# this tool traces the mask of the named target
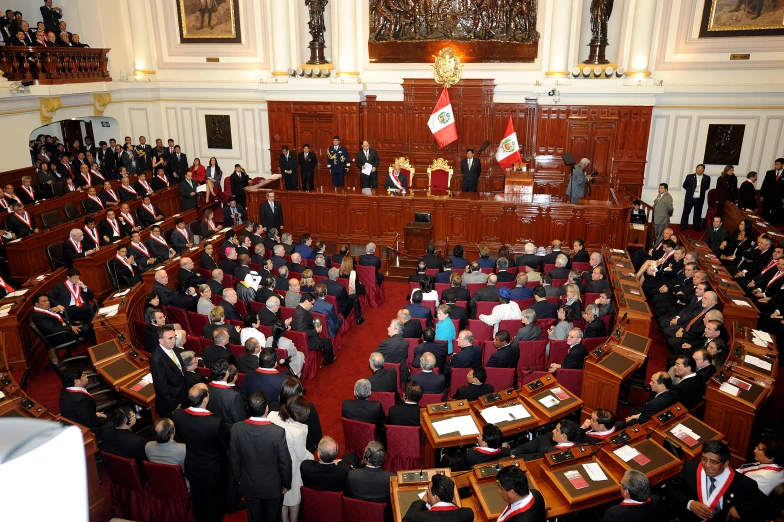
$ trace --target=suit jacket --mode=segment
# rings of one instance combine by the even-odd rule
[[[578,203],[585,195],[585,189],[589,182],[584,172],[582,165],[578,164],[573,167],[573,170],[570,176],[566,191],[566,197],[573,203]]]
[[[529,308],[533,309],[536,313],[537,319],[553,319],[557,318],[557,312],[558,306],[545,300],[543,300],[538,302],[534,302]]]
[[[403,324],[403,329],[402,336],[406,338],[421,338],[423,334],[423,329],[421,323],[417,320],[412,319]]]
[[[478,345],[473,345],[462,349],[459,353],[453,355],[451,362],[451,368],[470,368],[475,365],[482,365],[482,347]]]
[[[392,173],[387,173],[386,178],[385,187],[386,189],[401,190],[398,188],[398,184],[395,183],[393,178]],[[408,190],[409,186],[409,183],[407,175],[401,171],[398,176],[398,182],[402,189],[403,190]]]
[[[502,347],[492,354],[485,366],[487,367],[504,368],[516,368],[520,354],[518,345],[512,344]]]
[[[306,460],[301,463],[300,470],[303,486],[320,491],[325,491],[344,492],[349,472],[352,469],[350,464],[343,460],[327,464],[319,462],[318,460]]]
[[[52,306],[62,305],[67,309],[70,305],[70,301],[72,296],[65,282],[59,282],[50,290],[49,295]],[[94,298],[93,292],[88,289],[80,289],[80,296],[84,304],[89,306],[88,302]]]
[[[235,306],[223,300],[219,305],[224,308],[225,316],[226,320],[232,320],[243,321],[242,317],[235,307]]]
[[[360,169],[360,173],[362,176],[362,168],[366,163],[370,163],[374,168],[378,169],[380,162],[376,149],[369,148],[367,157],[363,149],[360,149],[357,153],[355,158],[355,162],[356,166]],[[376,170],[376,175],[378,174],[378,170]]]
[[[146,454],[145,450],[146,440],[129,430],[113,428],[102,431],[102,451],[126,458],[132,458],[138,461],[142,461],[146,460]]]
[[[470,299],[470,293],[468,289],[463,287],[449,287],[454,292],[455,296],[455,301],[464,301],[468,302]]]
[[[607,333],[605,325],[602,319],[598,318],[586,325],[584,332],[584,338],[595,338],[606,337]]]
[[[510,448],[502,448],[498,451],[494,453],[486,453],[481,451],[477,448],[469,448],[461,455],[457,457],[453,457],[446,455],[442,458],[442,462],[446,465],[450,467],[452,471],[461,471],[470,470],[474,465],[481,464],[510,456]]]
[[[389,478],[395,474],[379,468],[366,468],[351,470],[348,475],[346,489],[346,493],[349,497],[372,502],[383,503],[390,505],[390,491]]]
[[[522,341],[533,341],[540,340],[541,336],[541,329],[535,324],[530,324],[519,328],[512,343],[516,344]]]
[[[730,505],[735,507],[742,520],[763,520],[775,518],[777,510],[771,505],[759,489],[755,481],[740,473],[735,473],[722,499],[722,508],[710,521],[722,521],[726,520]],[[685,461],[680,473],[672,481],[672,487],[669,491],[669,499],[680,512],[680,520],[684,522],[696,522],[701,519],[686,508],[690,500],[698,500],[697,487],[700,461]],[[726,500],[730,498],[734,498],[731,504]]]
[[[640,504],[624,504],[622,503],[612,506],[605,511],[602,522],[624,522],[632,520],[642,522],[657,522],[666,518],[666,513],[664,504],[660,496],[655,495],[651,495],[646,503]]]
[[[676,392],[680,398],[680,401],[688,411],[690,410],[702,402],[706,387],[706,381],[698,375],[696,375],[687,379],[683,379],[677,384],[673,386],[672,390]]]
[[[133,286],[141,280],[141,269],[137,268],[130,264],[130,268],[115,258],[111,258],[110,264],[120,283],[124,285]]]
[[[338,334],[343,322],[342,318],[338,316],[338,314],[334,306],[323,299],[317,299],[311,311],[311,312],[320,313],[326,316],[329,335],[334,339]]]
[[[152,352],[150,359],[150,371],[152,375],[156,397],[156,412],[163,417],[170,417],[179,404],[187,404],[187,391],[184,385],[185,381],[183,371],[184,366],[177,350],[174,350],[180,365],[180,369],[159,345]]]
[[[448,304],[450,311],[449,315],[450,319],[455,319],[459,321],[458,325],[460,330],[465,329],[468,319],[468,312],[465,307],[458,306],[455,304]]]
[[[150,214],[148,210],[142,206],[139,207],[136,212],[136,215],[142,227],[144,228],[152,226],[152,224],[159,221],[156,216],[165,216],[165,215],[156,204],[152,204],[154,215]]]
[[[579,343],[571,347],[564,360],[561,367],[564,369],[584,369],[584,361],[588,354],[588,353],[585,347],[582,343]]]
[[[653,216],[652,218],[655,225],[666,225],[673,213],[673,203],[672,196],[666,191],[654,204],[653,212]]]
[[[444,342],[424,342],[415,347],[413,354],[412,368],[420,368],[420,358],[424,353],[429,352],[435,356],[436,362],[436,366],[443,375],[444,371],[444,366],[447,357],[448,347]]]
[[[408,352],[408,341],[404,338],[402,334],[396,334],[382,341],[376,351],[382,354],[384,357],[385,362],[394,363],[405,365]]]
[[[757,210],[756,189],[755,184],[749,181],[744,181],[740,186],[739,190],[738,207],[741,209]],[[774,172],[774,179],[775,177],[775,170]]]
[[[170,256],[170,252],[167,246],[165,246],[153,239],[148,238],[145,243],[149,251],[152,256],[162,260],[168,260]]]
[[[685,196],[687,200],[692,200],[694,192],[697,187],[697,177],[695,172],[687,175],[681,187],[686,191]],[[698,199],[703,202],[710,187],[710,176],[703,174]]]
[[[34,214],[25,208],[26,215],[31,225],[29,225],[19,218],[16,213],[10,213],[6,219],[5,226],[7,231],[15,234],[16,238],[21,238],[33,234],[36,227]]]
[[[96,400],[88,393],[83,393],[79,391],[70,391],[63,388],[60,392],[59,404],[60,412],[62,416],[88,428],[96,428],[104,424],[106,420],[96,416]]]
[[[274,202],[274,213],[268,201],[265,201],[260,204],[259,209],[260,219],[262,226],[268,229],[274,228],[280,231],[284,224],[281,202]]]
[[[599,280],[589,280],[585,287],[585,293],[600,293],[605,290],[610,288],[609,281],[605,279],[601,279]]]
[[[256,391],[263,391],[267,397],[270,405],[270,410],[278,410],[280,407],[279,397],[281,385],[289,376],[289,374],[276,370],[272,371],[259,368],[255,371],[246,373],[241,390],[243,400],[247,400],[250,395]]]
[[[179,179],[184,181],[185,174],[189,168],[189,163],[187,157],[187,155],[181,152],[178,157],[176,153],[170,156],[168,160],[169,173],[175,173],[179,174]]]
[[[362,422],[378,425],[382,423],[385,417],[381,403],[377,401],[365,400],[347,399],[342,402],[341,417]]]
[[[309,348],[313,350],[318,349],[319,345],[319,335],[313,323],[313,317],[311,313],[300,305],[295,310],[291,326],[293,330],[307,333]]]
[[[300,152],[297,156],[297,160],[303,177],[312,177],[317,167],[318,161],[316,154],[310,151],[306,159],[304,152]]]
[[[468,385],[460,387],[456,392],[453,398],[454,400],[461,399],[472,401],[477,400],[482,396],[492,393],[494,390],[493,386],[488,384],[468,384]]]
[[[238,372],[245,373],[249,373],[255,371],[259,366],[259,359],[257,355],[249,354],[244,354],[236,357],[235,362]]]
[[[656,414],[680,401],[680,396],[674,390],[667,390],[648,400],[639,412],[640,416],[638,420],[639,424],[643,424],[647,422]]]
[[[425,372],[417,374],[411,376],[410,380],[418,383],[422,388],[424,393],[438,394],[443,392],[445,388],[445,375],[437,374],[430,372]]]
[[[236,388],[232,387],[223,387],[211,381],[208,386],[210,397],[207,409],[222,419],[228,429],[231,429],[233,424],[244,421],[247,417],[244,403],[240,394]]]
[[[226,451],[229,446],[230,432],[221,418],[213,414],[195,414],[189,409],[176,410],[172,415],[177,435],[186,445],[186,453],[184,471],[186,477],[192,483],[218,484],[225,479],[226,461]]]
[[[728,240],[730,236],[729,232],[722,226],[716,229],[711,225],[707,228],[706,244],[714,254],[719,254],[723,248],[719,247],[721,243]]]
[[[196,192],[197,182],[193,180],[189,181],[184,178],[179,187],[179,192],[182,202],[182,211],[198,208],[198,196]]]
[[[469,309],[476,309],[476,302],[498,302],[498,288],[495,286],[486,286],[488,287],[479,288],[474,294],[468,304]]]
[[[389,418],[387,423],[388,425],[409,426],[420,426],[420,409],[418,404],[412,404],[404,403],[402,404],[395,405],[389,408]]]
[[[172,247],[178,254],[182,254],[182,252],[188,248],[187,243],[193,243],[194,239],[193,235],[187,226],[186,228],[180,230],[185,230],[187,233],[188,239],[186,240],[182,233],[176,230],[173,231],[171,235],[170,240]]]
[[[473,520],[473,513],[471,509],[466,507],[462,507],[445,511],[430,511],[424,500],[417,500],[411,504],[403,519],[403,522],[436,522],[440,521],[449,522],[469,522]]]
[[[233,220],[231,208],[228,204],[223,209],[223,221],[226,226],[233,226]],[[246,222],[246,212],[244,206],[238,203],[234,206],[241,222]]]
[[[475,156],[472,160],[472,164],[469,170],[468,163],[468,158],[461,159],[461,171],[463,178],[478,178],[481,174],[482,170],[480,158]]]
[[[569,271],[568,269],[564,267],[559,267],[561,268],[556,268],[550,272],[549,273],[553,279],[567,279],[569,275]]]
[[[397,375],[393,368],[381,368],[366,378],[371,384],[371,390],[374,392],[390,392],[397,393]]]
[[[84,240],[80,243],[81,251],[77,252],[70,240],[63,241],[63,252],[62,256],[63,262],[67,268],[73,268],[73,260],[77,258],[82,258],[86,256],[85,251],[90,249]]]
[[[281,153],[279,156],[279,163],[280,173],[283,174],[285,170],[292,170],[292,175],[296,177],[297,173],[298,165],[298,160],[294,152],[289,151],[288,155]]]

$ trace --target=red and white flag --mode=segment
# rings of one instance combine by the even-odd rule
[[[441,148],[458,139],[458,137],[455,120],[447,89],[444,88],[435,107],[428,121],[428,125],[438,144]]]
[[[505,169],[513,167],[514,163],[521,163],[522,159],[516,134],[511,115],[510,115],[506,130],[497,150],[496,155],[497,162]]]

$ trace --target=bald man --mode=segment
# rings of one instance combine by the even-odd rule
[[[371,148],[368,141],[363,141],[361,150],[356,153],[355,163],[360,170],[361,188],[378,188],[378,168],[380,160],[376,150]],[[368,167],[364,166],[367,164],[371,165]]]

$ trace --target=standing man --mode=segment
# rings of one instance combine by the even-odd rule
[[[356,155],[355,162],[360,171],[361,188],[378,188],[378,174],[377,170],[380,162],[378,155],[375,149],[370,149],[368,141],[362,141],[362,148]]]
[[[150,171],[152,171],[152,158],[153,150],[151,146],[146,143],[146,136],[139,136],[139,144],[134,148],[137,156],[137,167],[139,173]]]
[[[298,162],[301,170],[302,184],[302,190],[314,190],[314,177],[318,162],[316,154],[310,151],[310,147],[309,144],[304,144],[302,152],[298,155]]]
[[[174,328],[170,326],[164,326],[159,329],[158,339],[159,345],[152,352],[150,363],[150,370],[152,375],[156,397],[156,413],[162,417],[171,417],[173,411],[186,402],[188,392],[185,388],[184,367],[179,354],[175,349],[176,337]]]
[[[760,190],[763,207],[762,217],[772,224],[777,224],[783,221],[783,217],[782,206],[784,206],[784,177],[781,176],[784,174],[784,158],[777,158],[774,165],[774,169],[767,171]]]
[[[756,192],[757,172],[752,171],[747,174],[746,180],[741,184],[739,189],[738,208],[741,209],[747,209],[753,211],[757,210]]]
[[[333,146],[328,149],[328,161],[327,165],[330,170],[332,177],[332,182],[334,187],[344,187],[344,177],[350,168],[350,161],[346,147],[340,146],[340,139],[337,135],[333,137]]]
[[[233,475],[239,483],[239,487],[245,498],[247,513],[249,522],[257,522],[277,520],[281,512],[283,496],[291,487],[292,475],[292,463],[286,440],[285,430],[266,419],[269,410],[267,397],[262,390],[251,393],[247,401],[247,408],[250,418],[233,426],[231,431],[230,454],[230,464]]]
[[[653,215],[654,231],[655,235],[654,244],[658,244],[662,239],[664,231],[669,225],[669,220],[673,213],[673,205],[672,196],[668,193],[668,183],[660,183],[658,189],[658,195],[653,204]]]
[[[279,157],[279,167],[285,183],[286,190],[297,190],[297,173],[298,161],[294,154],[290,152],[289,147],[285,144],[282,148],[282,152]]]
[[[587,158],[582,158],[578,164],[574,166],[570,176],[570,179],[566,191],[566,195],[569,199],[571,203],[576,204],[585,197],[585,188],[591,181],[591,176],[585,173],[591,161]]]
[[[695,173],[687,175],[683,183],[682,187],[685,191],[685,195],[684,206],[680,225],[681,231],[688,230],[688,217],[693,208],[693,227],[698,233],[701,229],[702,212],[705,196],[710,187],[710,177],[704,174],[705,167],[702,163],[696,166]]]
[[[462,182],[461,189],[464,192],[478,192],[478,181],[482,170],[480,158],[474,158],[474,150],[470,147],[466,152],[466,158],[461,161]]]
[[[267,202],[261,204],[259,212],[261,225],[268,230],[273,229],[280,231],[283,229],[283,221],[282,208],[280,203],[275,201],[275,191],[271,191],[267,193]]]

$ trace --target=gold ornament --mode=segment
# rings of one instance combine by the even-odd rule
[[[103,116],[108,104],[110,104],[112,100],[112,97],[110,93],[93,93],[93,102],[94,116]]]
[[[410,171],[412,168],[410,164],[408,159],[404,157],[398,157],[400,158],[396,158],[393,164],[393,168],[396,167],[400,168],[402,170],[406,170]]]
[[[51,124],[57,110],[62,107],[62,102],[60,97],[42,98],[39,98],[40,110],[40,119],[43,124]]]
[[[434,72],[434,78],[435,82],[448,88],[454,85],[460,81],[462,66],[460,63],[460,58],[456,56],[453,49],[448,47],[441,50],[436,58],[433,66]]]
[[[436,158],[430,166],[430,170],[439,170],[450,171],[451,167],[446,159],[442,158]]]

